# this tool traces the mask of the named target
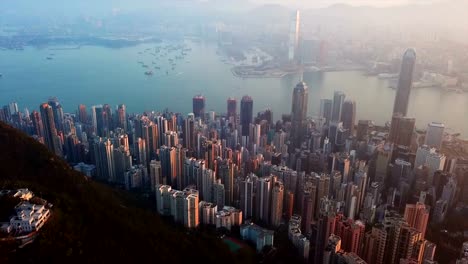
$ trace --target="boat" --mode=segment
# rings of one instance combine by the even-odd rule
[[[157,66],[154,68],[159,70],[160,68],[161,67]]]
[[[166,71],[166,75],[168,75],[168,71]]]
[[[45,59],[50,60],[54,59],[52,58],[54,57],[48,57]]]
[[[0,78],[3,77],[2,73],[0,73]]]
[[[153,75],[153,71],[147,71],[146,70],[145,75],[149,76]]]
[[[142,67],[147,68],[149,67],[146,65],[142,65]]]

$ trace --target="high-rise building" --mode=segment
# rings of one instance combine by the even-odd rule
[[[244,136],[248,137],[249,136],[249,132],[250,124],[252,123],[253,119],[253,99],[249,96],[245,95],[247,96],[242,97],[241,103],[240,116],[240,123],[242,127],[242,132],[241,134],[244,138]]]
[[[281,181],[276,181],[272,189],[271,206],[271,216],[270,218],[271,226],[276,227],[278,227],[281,223],[283,209],[284,191],[284,186]]]
[[[82,104],[80,104],[78,108],[78,120],[83,124],[87,124],[88,122],[88,116],[86,108],[86,106]]]
[[[221,179],[221,183],[224,185],[225,193],[225,204],[231,206],[233,202],[234,188],[234,172],[235,166],[230,159],[227,159],[223,160],[217,160],[217,176]]]
[[[60,156],[62,155],[61,147],[59,139],[57,135],[57,131],[55,125],[54,116],[52,107],[49,104],[45,103],[40,106],[40,110],[41,116],[44,132],[44,136],[46,145],[49,149],[51,151]]]
[[[321,99],[320,102],[320,117],[321,117],[325,118],[327,123],[331,122],[333,104],[333,100],[329,99]]]
[[[419,203],[413,204],[406,204],[404,215],[404,219],[406,220],[409,225],[417,230],[421,233],[421,238],[424,239],[428,222],[429,216],[429,210],[426,205],[418,202]]]
[[[205,115],[205,97],[202,95],[197,95],[193,97],[193,112],[196,118],[201,118],[203,119]]]
[[[195,148],[195,133],[194,128],[195,130],[195,123],[194,116],[191,112],[185,120],[184,127],[184,144],[186,148],[190,150],[194,150]]]
[[[244,219],[251,219],[253,215],[253,211],[254,189],[254,181],[255,175],[249,175],[246,179],[240,182],[239,191],[240,195],[240,200],[239,204],[241,209],[243,213]]]
[[[393,114],[400,114],[403,116],[407,115],[410,94],[412,86],[413,73],[416,59],[416,53],[414,49],[409,49],[405,51],[403,57],[402,62],[396,95],[394,103]]]
[[[256,198],[255,209],[255,218],[260,221],[267,224],[270,223],[271,196],[273,184],[272,178],[270,175],[265,177],[259,178],[256,184],[256,195],[255,193]]]
[[[119,106],[118,104],[117,115],[117,126],[121,128],[126,132],[128,131],[127,126],[128,128],[127,121],[126,107],[124,104],[120,104]]]
[[[402,114],[396,113],[392,118],[391,126],[389,136],[389,141],[398,145],[409,147],[411,145],[413,134],[415,127],[415,119],[402,116]]]
[[[153,190],[155,189],[157,185],[163,184],[162,172],[161,163],[160,161],[152,160],[151,159],[150,166],[150,178],[151,190]]]
[[[290,62],[298,59],[299,44],[300,24],[300,11],[298,10],[297,9],[291,17],[289,33],[288,58]]]
[[[369,120],[359,120],[358,123],[357,130],[357,134],[356,134],[358,142],[359,141],[364,141],[367,139],[369,131],[370,126],[371,128],[372,122]]]
[[[50,99],[49,97],[48,103],[52,108],[54,119],[55,126],[57,130],[57,132],[63,131],[63,119],[64,119],[63,115],[63,111],[62,107],[57,98],[53,97],[51,97]],[[11,112],[14,113],[19,112],[17,111],[15,112]]]
[[[228,119],[232,117],[234,122],[235,122],[237,114],[237,100],[234,98],[231,97],[227,99],[227,115]]]
[[[307,117],[308,99],[308,86],[303,82],[299,82],[296,86],[293,91],[292,101],[291,124],[292,122],[291,132],[293,140],[293,145],[298,148],[302,142],[304,138],[304,124]]]
[[[343,105],[345,99],[345,95],[343,92],[339,91],[335,91],[334,94],[332,112],[331,121],[338,122],[340,122],[341,121],[341,117]]]
[[[40,137],[44,137],[44,129],[40,114],[36,111],[33,111],[30,118],[33,124],[33,129],[34,129],[33,133],[38,136]]]
[[[371,228],[373,229],[367,233],[366,233],[364,241],[364,247],[362,255],[363,258],[367,263],[384,264],[386,260],[385,258],[386,254],[387,244],[387,238],[388,234],[384,228],[380,223],[375,226]]]
[[[433,123],[429,123],[427,127],[425,139],[425,143],[424,144],[434,148],[439,149],[441,148],[444,134],[445,126],[444,124],[435,122],[431,122]]]
[[[390,252],[390,263],[395,264],[400,263],[400,259],[408,259],[412,257],[414,253],[417,249],[417,245],[419,241],[422,237],[419,231],[403,222],[404,223],[400,222],[392,228],[393,233],[391,238],[391,244],[389,248]]]
[[[223,208],[225,204],[225,190],[224,185],[219,181],[221,180],[218,180],[213,184],[212,191],[213,189],[212,194],[213,200],[212,198],[213,203],[219,207],[219,208]]]
[[[348,100],[343,103],[341,118],[342,123],[343,121],[343,128],[349,130],[351,135],[355,134],[354,133],[355,122],[356,114],[356,103],[357,102]]]

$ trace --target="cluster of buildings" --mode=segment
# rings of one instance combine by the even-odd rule
[[[239,112],[237,98],[228,98],[226,113],[206,112],[206,101],[203,95],[193,97],[193,113],[185,115],[169,112],[146,112],[142,114],[127,114],[125,104],[112,108],[109,104],[92,106],[90,113],[85,105],[80,105],[76,113],[64,113],[59,102],[54,97],[40,106],[40,112],[21,113],[14,103],[4,107],[0,113],[0,119],[30,134],[56,154],[68,160],[78,170],[95,179],[123,186],[128,189],[137,189],[155,192],[158,212],[189,228],[194,228],[203,224],[229,229],[233,226],[240,226],[242,238],[254,241],[259,251],[264,245],[273,245],[273,231],[282,225],[287,226],[289,237],[302,257],[313,263],[435,263],[434,257],[436,245],[425,238],[428,224],[445,222],[450,207],[458,203],[468,204],[468,183],[465,179],[468,174],[468,161],[461,156],[446,156],[443,151],[444,125],[440,123],[429,123],[423,145],[415,132],[415,119],[407,116],[408,103],[416,54],[411,48],[404,55],[391,125],[386,128],[374,127],[370,120],[356,120],[356,103],[337,90],[332,99],[321,100],[320,116],[314,120],[307,116],[309,92],[307,85],[301,81],[293,88],[291,113],[282,115],[278,121],[274,121],[272,111],[268,109],[253,115],[254,98],[247,96],[241,97]]]
[[[4,190],[0,191],[0,197],[5,196],[11,196],[22,200],[13,208],[15,213],[15,214],[10,217],[8,222],[0,223],[0,231],[6,234],[16,236],[22,236],[34,232],[39,231],[49,219],[51,214],[46,201],[42,200],[42,203],[38,204],[30,201],[35,195],[28,189],[19,189],[17,190]]]

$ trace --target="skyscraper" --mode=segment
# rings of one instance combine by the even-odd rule
[[[40,137],[44,137],[44,130],[43,125],[39,112],[35,111],[34,110],[31,114],[31,118],[33,125],[34,130],[34,134]]]
[[[57,131],[57,132],[62,131],[63,131],[63,110],[61,105],[56,97],[50,97],[48,103],[52,108],[54,119],[55,127]]]
[[[429,216],[429,209],[425,206],[427,205],[417,202],[419,203],[413,204],[406,204],[406,206],[404,214],[404,218],[410,226],[414,228],[421,233],[421,238],[424,239],[428,222]]]
[[[293,91],[292,102],[292,111],[291,115],[292,125],[291,130],[293,141],[295,147],[299,147],[304,137],[303,133],[304,127],[304,123],[306,119],[307,115],[308,99],[308,86],[303,82],[299,82],[296,86]]]
[[[127,120],[126,107],[124,104],[120,104],[118,107],[117,112],[117,126],[121,128],[126,132],[127,132]]]
[[[425,145],[439,149],[441,148],[444,134],[445,125],[441,123],[434,122],[430,122],[427,127],[425,141]]]
[[[193,97],[193,112],[196,118],[202,118],[203,120],[205,113],[205,97],[202,95],[197,95]]]
[[[405,51],[403,57],[402,62],[396,95],[394,103],[393,114],[397,114],[398,113],[404,116],[408,115],[407,114],[410,94],[412,86],[413,73],[415,64],[416,57],[416,53],[414,49],[409,49]]]
[[[86,106],[82,104],[80,104],[78,108],[78,119],[81,123],[86,124],[88,123],[88,117],[87,113]]]
[[[284,185],[279,181],[275,182],[272,190],[271,205],[271,216],[270,218],[271,226],[276,227],[278,227],[281,223],[283,207],[284,191]]]
[[[234,118],[234,122],[237,114],[237,100],[234,98],[231,97],[227,99],[227,115],[228,119],[232,117]]]
[[[49,104],[45,103],[44,103],[40,106],[40,110],[41,116],[44,132],[45,143],[49,150],[54,152],[55,154],[60,155],[61,155],[61,148],[60,143],[58,139],[57,132],[55,125],[54,117],[52,108]]]
[[[250,124],[252,123],[253,119],[253,99],[249,96],[247,95],[242,98],[241,102],[240,117],[240,121],[242,128],[242,136],[249,136],[249,132]]]
[[[332,114],[333,100],[329,99],[321,99],[320,102],[320,117],[324,117],[325,118],[327,123],[330,122]]]
[[[335,91],[334,94],[332,112],[331,121],[338,122],[342,121],[341,120],[342,109],[345,98],[345,94],[343,92],[339,91]]]
[[[263,177],[258,179],[256,183],[256,194],[255,215],[256,219],[265,223],[270,223],[270,204],[272,188],[272,180],[271,176],[266,176],[268,177]]]
[[[184,138],[184,144],[186,148],[190,150],[194,150],[195,148],[195,143],[194,124],[195,126],[194,114],[192,113],[188,115],[189,116],[185,119],[184,128],[184,134],[183,132]]]
[[[348,130],[350,131],[350,135],[354,135],[354,130],[356,114],[356,103],[357,102],[348,100],[343,103],[341,118],[341,119],[343,123],[343,128]]]
[[[299,45],[300,23],[300,11],[296,10],[292,15],[291,17],[289,35],[288,56],[289,61],[293,61],[298,58]]]
[[[398,145],[409,147],[411,144],[412,139],[415,126],[415,118],[404,117],[401,113],[396,113],[392,118],[391,126],[389,136],[389,141]]]

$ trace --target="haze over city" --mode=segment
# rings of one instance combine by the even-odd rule
[[[131,263],[150,260],[173,263],[196,261],[232,263],[417,264],[468,264],[468,129],[468,2],[463,0],[236,0],[99,0],[61,1],[1,0],[0,5],[0,263]]]

